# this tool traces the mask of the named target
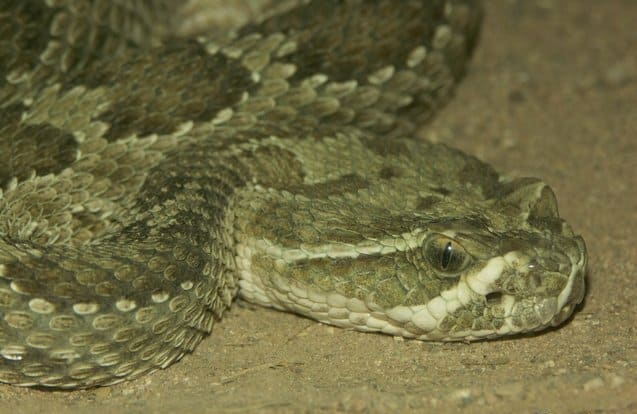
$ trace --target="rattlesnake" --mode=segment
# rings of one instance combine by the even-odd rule
[[[297,6],[221,35],[179,40],[168,34],[171,1],[3,0],[0,11],[0,381],[13,384],[77,388],[111,384],[167,366],[193,350],[238,295],[251,302],[294,312],[337,326],[428,340],[473,340],[539,330],[563,322],[584,297],[585,244],[559,216],[553,191],[539,179],[500,177],[490,166],[454,149],[414,138],[416,128],[447,100],[462,74],[478,34],[481,10],[476,0],[337,1],[333,0],[299,1]]]

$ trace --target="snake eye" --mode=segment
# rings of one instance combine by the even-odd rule
[[[424,255],[429,264],[443,277],[452,277],[456,276],[465,269],[471,263],[471,257],[457,241],[443,235],[437,234],[430,236],[424,246]]]

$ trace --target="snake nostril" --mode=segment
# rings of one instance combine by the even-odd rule
[[[488,305],[496,305],[500,304],[502,300],[502,296],[503,296],[501,292],[492,292],[486,295],[486,301]]]

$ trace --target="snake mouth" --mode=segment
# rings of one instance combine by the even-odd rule
[[[564,248],[540,255],[532,259],[524,259],[524,255],[513,253],[503,256],[509,268],[503,271],[501,278],[493,283],[494,290],[485,294],[487,306],[502,309],[504,313],[503,324],[496,332],[497,336],[539,331],[549,326],[558,326],[569,318],[579,303],[583,300],[585,289],[585,276],[587,261],[586,247],[582,238],[576,235],[564,243]]]
[[[435,305],[445,309],[437,320],[436,326],[428,332],[416,336],[421,339],[434,339],[446,341],[462,340],[469,341],[534,332],[550,326],[556,326],[567,320],[583,298],[585,289],[585,274],[587,261],[586,248],[582,237],[576,236],[561,240],[558,247],[554,245],[549,248],[535,248],[526,252],[515,251],[490,259],[479,270],[462,276],[456,286],[442,293],[438,298],[434,298],[427,306]],[[421,322],[417,312],[411,322],[417,326],[426,327]]]

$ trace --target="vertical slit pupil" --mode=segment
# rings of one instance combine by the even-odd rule
[[[453,252],[453,248],[452,243],[448,241],[445,246],[442,253],[441,262],[441,266],[443,270],[447,269],[451,261]]]

